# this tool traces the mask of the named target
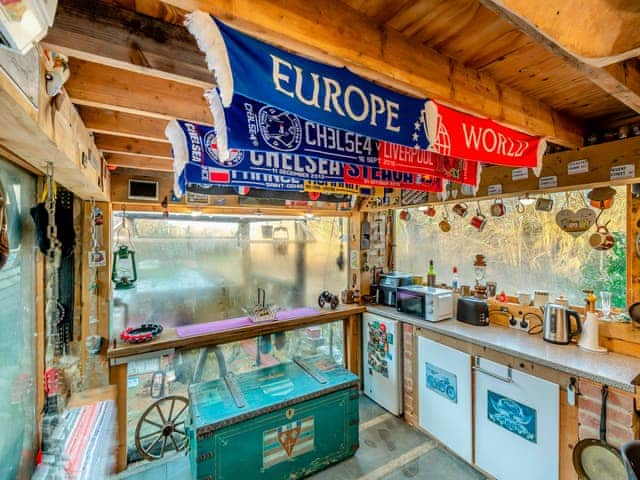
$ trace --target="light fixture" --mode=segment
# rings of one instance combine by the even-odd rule
[[[306,212],[304,215],[304,216],[306,219],[310,219],[314,218],[314,214],[311,212]]]
[[[519,197],[519,202],[524,206],[529,206],[535,203],[536,201],[536,199],[535,198],[531,198],[527,192],[524,196],[525,197]]]
[[[198,209],[194,209],[191,211],[191,215],[193,218],[197,218],[202,216],[202,211]]]

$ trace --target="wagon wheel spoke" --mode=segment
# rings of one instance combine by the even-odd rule
[[[158,403],[157,404],[156,402],[155,407],[158,412],[163,424],[167,424],[167,420],[165,418],[161,408],[160,407]]]
[[[163,440],[160,454],[160,458],[162,458],[164,455],[165,450],[167,442],[167,437],[165,436],[164,435]]]
[[[158,430],[153,432],[139,437],[140,441],[141,440],[157,435],[161,435],[162,434],[162,430]]]
[[[174,397],[171,401],[171,405],[168,416],[168,420],[170,423],[172,419],[172,415],[176,400]]]
[[[156,439],[149,447],[145,449],[146,452],[151,455],[151,453],[154,447],[156,446],[160,439],[164,438],[166,438],[161,435],[156,438]]]
[[[188,404],[185,404],[175,416],[173,419],[173,420],[177,420],[185,411],[188,407]]]
[[[180,449],[177,442],[176,441],[173,434],[172,434],[168,437],[170,437],[171,441],[172,442],[174,446],[176,451],[179,451]]]
[[[186,433],[184,431],[174,427],[174,432],[179,434],[185,437],[186,437]]]
[[[143,422],[145,422],[155,426],[159,428],[160,429],[164,428],[164,426],[155,422],[152,421],[145,417],[143,418]]]

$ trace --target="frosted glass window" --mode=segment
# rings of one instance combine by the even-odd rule
[[[554,199],[553,211],[547,212],[537,211],[534,205],[527,206],[522,214],[515,211],[515,200],[506,199],[507,213],[504,217],[490,217],[490,207],[493,201],[480,201],[480,210],[489,218],[483,231],[478,233],[469,223],[477,208],[476,202],[468,202],[469,213],[465,219],[457,216],[448,208],[452,230],[443,234],[438,225],[444,213],[444,208],[438,205],[436,217],[430,217],[417,209],[409,209],[412,218],[405,222],[396,215],[395,265],[398,270],[426,276],[429,260],[433,259],[437,274],[437,283],[451,283],[453,266],[458,266],[461,285],[474,285],[473,261],[477,254],[485,255],[487,262],[486,280],[497,281],[497,290],[514,296],[518,290],[533,293],[534,289],[549,290],[551,300],[562,293],[575,305],[583,305],[583,288],[592,288],[597,292],[607,290],[613,292],[613,305],[625,308],[626,278],[626,187],[618,187],[613,207],[602,214],[599,222],[607,223],[616,240],[614,247],[607,251],[595,251],[589,244],[589,237],[595,230],[595,226],[577,238],[561,231],[555,220],[557,212],[565,206],[575,210],[585,207],[586,192],[556,193],[549,196]]]
[[[114,290],[114,302],[119,312],[125,312],[127,325],[135,325],[146,322],[160,323],[168,327],[226,319],[244,315],[243,308],[257,303],[257,287],[266,289],[267,303],[274,303],[284,309],[317,305],[318,295],[325,289],[337,294],[347,286],[346,259],[342,271],[338,266],[342,231],[346,234],[347,220],[338,218],[284,219],[229,217],[198,217],[171,215],[168,220],[156,215],[127,212],[127,222],[132,232],[132,240],[136,258],[138,279],[135,288],[130,290]],[[114,229],[121,224],[121,212],[114,212]],[[117,244],[116,234],[112,241]]]
[[[33,223],[29,217],[29,209],[35,202],[35,181],[33,177],[0,157],[0,190],[8,203],[8,220],[10,247],[9,259],[0,272],[0,366],[2,370],[0,377],[0,425],[5,426],[0,435],[0,480],[26,479],[31,477],[36,440],[35,345],[35,319],[34,314],[35,292],[34,257],[35,253]]]

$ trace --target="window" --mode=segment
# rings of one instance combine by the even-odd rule
[[[348,222],[339,218],[290,218],[274,219],[263,217],[198,217],[171,215],[168,220],[154,214],[127,213],[127,223],[131,230],[138,277],[135,288],[128,290],[114,290],[114,302],[117,310],[126,312],[126,323],[135,325],[147,322],[160,323],[168,327],[231,318],[243,315],[243,308],[257,303],[257,287],[266,289],[267,303],[273,303],[284,309],[317,304],[318,295],[325,289],[337,294],[347,285],[347,271],[338,269],[337,259],[340,254],[341,222],[346,230]],[[113,222],[115,229],[113,240],[115,249],[119,241],[128,241],[127,231],[117,231],[122,221],[121,212],[115,212]]]
[[[29,217],[29,209],[35,201],[35,179],[0,157],[0,191],[7,202],[10,254],[7,262],[0,271],[0,361],[2,371],[0,378],[0,424],[5,426],[0,435],[0,480],[26,479],[31,477],[36,440],[35,345],[35,272],[33,223]]]
[[[490,217],[491,200],[479,202],[481,212],[488,217],[484,230],[479,232],[468,224],[477,207],[476,202],[468,202],[469,214],[464,219],[451,212],[451,207],[438,206],[436,216],[431,218],[418,209],[409,209],[412,218],[405,222],[396,215],[395,265],[398,270],[425,275],[430,258],[434,260],[438,282],[451,283],[452,267],[458,266],[461,285],[474,285],[473,261],[477,254],[485,255],[487,262],[486,280],[496,281],[498,293],[502,290],[513,296],[519,291],[532,293],[536,289],[549,291],[551,300],[562,294],[567,296],[572,305],[583,305],[583,288],[593,288],[597,294],[602,290],[612,291],[614,307],[625,308],[626,270],[626,192],[625,187],[618,187],[613,207],[603,212],[599,220],[600,224],[608,222],[608,228],[615,237],[614,247],[606,251],[594,250],[589,244],[589,237],[595,231],[593,227],[583,234],[576,237],[562,231],[555,222],[557,212],[564,207],[577,210],[586,206],[586,192],[578,191],[546,195],[554,200],[552,212],[537,211],[534,205],[525,207],[524,213],[518,213],[515,208],[516,200],[506,200],[507,214],[502,217]],[[451,232],[443,233],[438,225],[447,211],[452,227]]]

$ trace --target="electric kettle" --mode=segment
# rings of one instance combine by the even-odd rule
[[[543,327],[543,339],[548,342],[556,344],[569,344],[572,337],[582,332],[582,325],[578,312],[568,309],[565,305],[549,303],[543,307],[544,314]],[[574,331],[571,328],[571,317],[575,318],[576,327]]]

